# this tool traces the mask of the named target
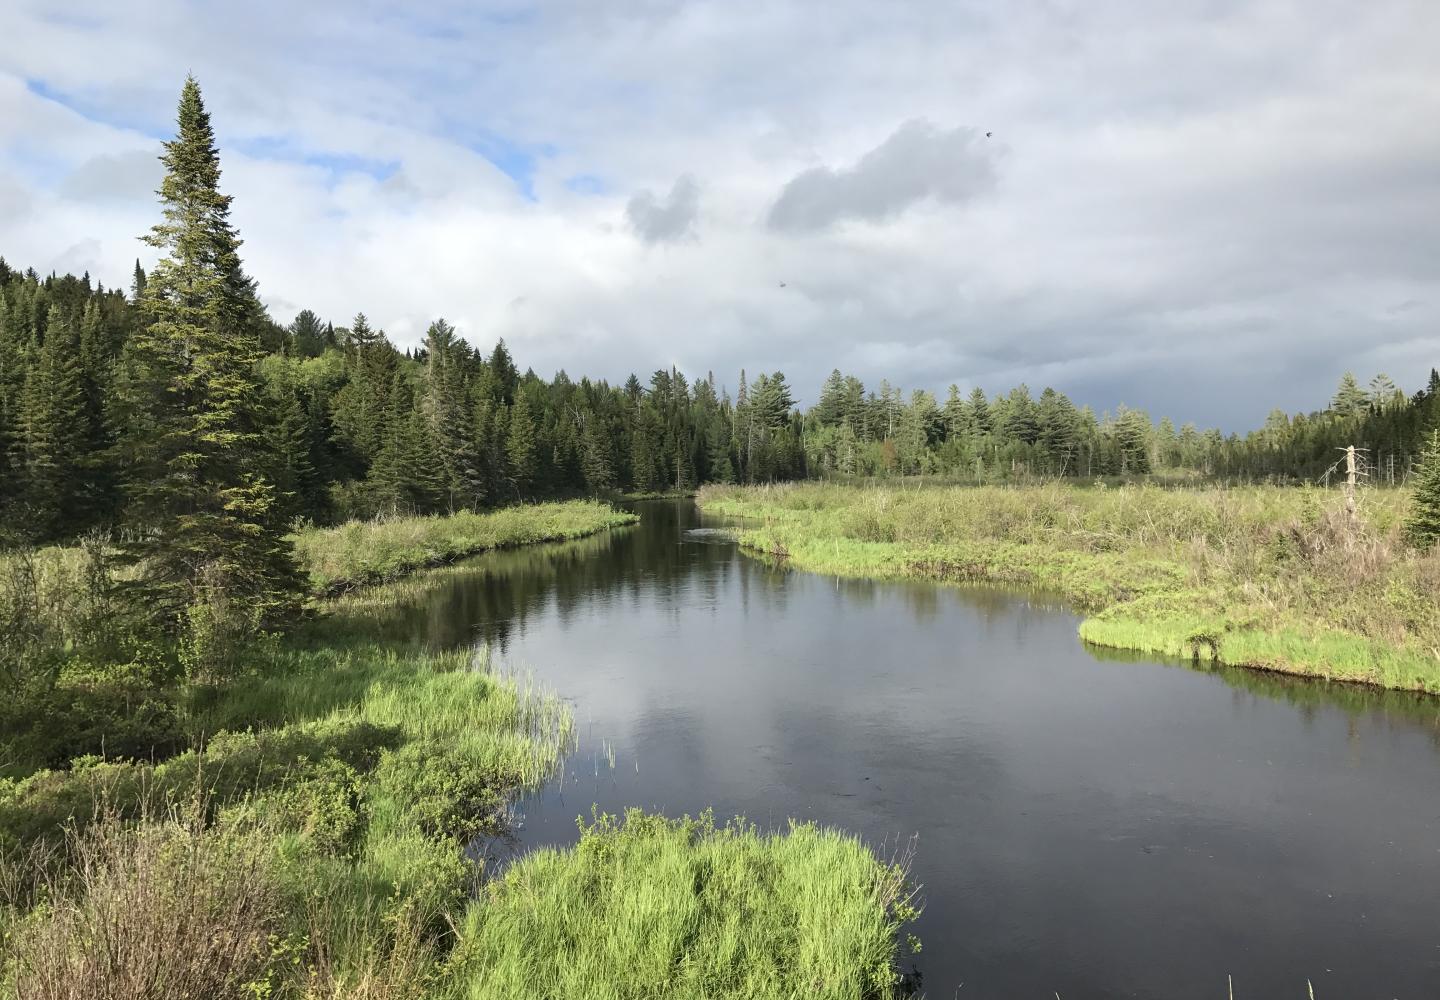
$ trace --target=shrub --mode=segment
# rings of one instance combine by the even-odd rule
[[[356,846],[364,829],[364,818],[361,807],[361,775],[355,768],[340,760],[330,757],[313,765],[303,777],[282,784],[259,799],[255,811],[279,828],[298,833],[319,853],[336,855],[348,853]]]
[[[40,895],[49,900],[15,928],[11,964],[16,995],[37,1000],[83,1000],[118,997],[162,1000],[215,1000],[253,998],[269,980],[283,915],[282,897],[266,863],[263,838],[172,821],[129,827],[113,816],[72,838],[66,867],[44,877]]]
[[[485,833],[498,833],[504,826],[502,814],[506,791],[521,783],[518,775],[497,775],[456,751],[449,745],[431,739],[410,743],[386,755],[377,773],[379,794],[395,802],[401,802],[404,818],[429,835],[466,843]]]
[[[0,785],[0,848],[55,838],[66,825],[86,826],[103,808],[123,817],[132,817],[197,797],[220,806],[292,782],[336,776],[336,763],[362,773],[373,768],[383,750],[400,745],[397,729],[354,720],[313,722],[259,732],[218,733],[202,751],[189,751],[158,765],[128,761],[80,760],[68,771],[40,771],[24,779]],[[344,835],[332,814],[330,835]]]

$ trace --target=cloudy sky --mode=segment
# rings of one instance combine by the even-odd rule
[[[523,367],[615,378],[672,363],[734,386],[739,370],[784,370],[807,401],[831,368],[910,387],[1052,385],[1104,410],[1119,402],[1235,430],[1258,423],[1272,405],[1304,410],[1323,404],[1341,370],[1385,371],[1411,389],[1440,361],[1440,10],[1435,0],[1176,0],[1016,0],[1009,2],[714,0],[381,3],[5,0],[0,45],[0,254],[18,266],[89,272],[123,285],[154,217],[158,141],[169,134],[184,73],[200,79],[216,126],[246,262],[276,320],[308,307],[339,323],[362,309],[400,345],[416,344],[429,320],[443,315],[485,348],[503,335]]]

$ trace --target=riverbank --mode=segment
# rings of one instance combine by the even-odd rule
[[[393,581],[414,572],[492,550],[581,537],[636,522],[637,516],[600,502],[579,500],[517,506],[484,513],[464,511],[445,516],[383,518],[372,521],[358,521],[331,528],[309,528],[292,536],[298,560],[304,569],[315,594],[331,595],[360,586]]]
[[[172,997],[520,997],[548,983],[556,990],[639,996],[665,989],[706,996],[824,996],[889,995],[900,983],[894,966],[900,928],[914,913],[901,865],[886,864],[852,837],[803,826],[779,833],[633,814],[620,821],[597,817],[575,849],[528,855],[495,880],[488,848],[505,843],[513,794],[544,782],[573,743],[573,717],[568,705],[524,679],[496,675],[482,653],[432,650],[381,639],[387,598],[422,585],[418,579],[318,603],[316,618],[285,638],[256,644],[233,676],[220,683],[185,682],[150,692],[148,725],[162,720],[171,742],[150,754],[92,754],[0,784],[0,990],[27,996],[129,995],[158,976]],[[425,521],[428,543],[450,523],[465,526],[452,542],[548,535],[556,520],[515,524],[526,510]],[[364,525],[341,531],[335,566],[397,566],[389,554],[365,564]]]
[[[985,582],[1054,590],[1089,616],[1080,626],[1081,639],[1098,645],[1440,694],[1440,555],[1415,553],[1399,539],[1406,496],[1401,490],[1367,493],[1357,524],[1349,524],[1334,493],[1272,487],[1177,489],[1151,487],[1089,488],[1054,484],[1034,487],[873,487],[796,484],[758,487],[706,487],[698,501],[708,513],[749,519],[738,531],[741,544],[812,572],[857,577]]]

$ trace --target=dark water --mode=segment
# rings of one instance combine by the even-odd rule
[[[525,844],[571,842],[577,814],[639,806],[677,814],[704,809],[778,825],[792,815],[839,826],[890,847],[918,836],[914,875],[924,884],[923,953],[916,959],[928,997],[1145,997],[1225,999],[1229,974],[1239,999],[1304,998],[1309,978],[1319,999],[1440,997],[1440,708],[1411,696],[1095,654],[1076,641],[1076,616],[1044,602],[984,591],[846,581],[780,570],[741,554],[724,538],[689,531],[703,520],[689,503],[653,503],[638,527],[561,546],[500,554],[436,576],[427,595],[402,612],[396,626],[443,644],[489,642],[504,664],[528,669],[574,702],[581,741],[563,779],[523,804]]]

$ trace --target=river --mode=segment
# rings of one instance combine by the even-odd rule
[[[713,806],[718,818],[741,814],[767,828],[794,817],[842,827],[888,853],[914,843],[913,876],[923,885],[922,952],[914,958],[927,997],[1140,997],[1225,1000],[1229,975],[1237,1000],[1303,999],[1310,979],[1318,999],[1440,997],[1440,703],[1411,695],[1098,653],[1077,641],[1077,615],[1051,600],[983,589],[841,580],[784,570],[743,554],[688,502],[649,502],[638,526],[571,543],[494,554],[436,574],[428,588],[397,612],[397,627],[442,646],[487,643],[505,668],[527,669],[574,704],[580,739],[563,776],[521,802],[521,846],[573,842],[576,815],[639,806],[676,815]]]

